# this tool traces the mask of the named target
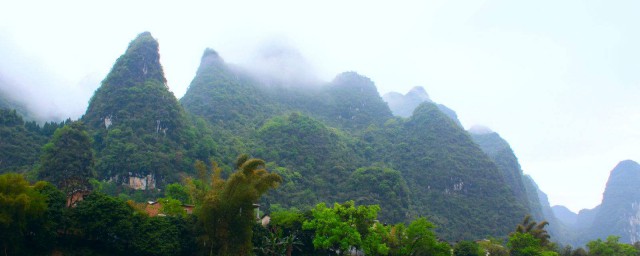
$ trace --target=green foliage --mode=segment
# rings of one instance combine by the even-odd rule
[[[332,82],[327,86],[326,91],[329,100],[328,115],[328,121],[336,124],[346,130],[356,131],[363,130],[372,125],[381,125],[390,118],[392,117],[391,111],[387,105],[380,96],[374,83],[368,78],[360,75],[355,72],[345,72],[336,76]]]
[[[259,237],[263,240],[258,242],[257,246],[254,249],[257,255],[274,255],[272,256],[281,255],[292,255],[294,250],[298,251],[297,250],[302,243],[299,239],[297,235],[293,233],[285,235],[282,229],[273,229],[265,232]]]
[[[186,212],[182,206],[182,203],[178,200],[170,198],[160,198],[162,199],[158,199],[158,201],[162,206],[161,213],[170,216],[182,217],[186,217]]]
[[[478,244],[472,241],[470,241],[464,240],[459,242],[453,247],[454,251],[453,255],[456,256],[481,256],[480,252],[481,252],[480,248]]]
[[[386,122],[383,127],[368,129],[362,136],[363,143],[361,148],[370,149],[364,153],[367,158],[383,162],[389,167],[401,172],[411,194],[411,210],[418,214],[429,215],[431,220],[438,226],[440,234],[447,240],[474,240],[489,236],[503,236],[509,231],[508,227],[515,226],[519,220],[514,216],[524,216],[527,209],[514,198],[497,167],[478,147],[464,130],[431,103],[423,103],[414,112],[410,119],[392,119]]]
[[[167,198],[174,199],[184,203],[192,203],[189,197],[189,194],[186,188],[182,185],[178,183],[174,183],[166,186],[165,190],[165,194]]]
[[[196,245],[193,239],[193,233],[189,232],[188,226],[194,223],[188,223],[186,219],[170,217],[158,217],[156,218],[144,218],[136,228],[135,235],[131,242],[132,251],[137,255],[186,255],[193,254]]]
[[[517,158],[508,143],[496,133],[477,134],[471,133],[471,137],[475,143],[479,145],[483,152],[487,154],[496,165],[500,171],[505,181],[511,192],[518,201],[530,209],[536,207],[536,205],[530,205],[527,199],[527,192],[523,180],[523,174]]]
[[[362,206],[355,207],[353,201],[349,201],[342,204],[335,203],[333,208],[329,208],[323,203],[318,204],[312,211],[313,219],[304,222],[303,229],[310,230],[315,230],[315,236],[313,243],[316,248],[324,249],[328,249],[334,253],[343,255],[348,252],[352,247],[357,248],[362,248],[363,237],[367,236],[369,232],[369,228],[373,225],[380,207],[376,205],[370,206]]]
[[[532,234],[526,233],[514,232],[509,238],[508,245],[510,252],[512,256],[525,256],[542,255],[543,248],[540,244],[540,240],[535,238]]]
[[[277,203],[287,207],[293,206],[306,208],[320,201],[337,201],[346,198],[336,191],[346,180],[351,170],[356,169],[358,157],[354,153],[353,145],[346,135],[326,126],[319,121],[299,113],[292,113],[286,116],[275,117],[263,125],[258,131],[258,135],[265,147],[258,154],[270,159],[278,159],[278,165],[283,168],[274,168],[275,172],[281,175],[284,183],[281,189],[268,196],[270,202]]]
[[[47,205],[45,212],[38,218],[30,223],[31,235],[27,236],[28,242],[32,248],[38,251],[45,252],[50,250],[60,244],[58,240],[58,232],[65,229],[69,223],[68,216],[68,212],[66,206],[66,198],[65,194],[50,183],[42,181],[38,181],[32,188],[43,196]]]
[[[400,172],[389,168],[373,167],[367,167],[365,168],[359,168],[352,173],[346,184],[347,188],[344,193],[354,199],[356,204],[365,205],[370,205],[375,204],[386,210],[380,212],[379,219],[384,222],[401,222],[407,219],[411,215],[410,206],[410,193],[405,181]]]
[[[261,203],[309,209],[318,203],[354,200],[358,203],[383,205],[380,217],[382,221],[409,221],[416,216],[428,214],[446,240],[478,239],[488,235],[504,236],[527,211],[526,206],[514,194],[498,168],[478,147],[463,129],[434,105],[427,102],[419,107],[410,119],[393,118],[389,109],[380,97],[372,81],[354,72],[342,73],[329,83],[319,86],[298,87],[264,83],[226,64],[214,50],[207,50],[203,55],[199,69],[186,94],[180,101],[187,111],[207,121],[213,130],[215,148],[221,152],[250,152],[258,157],[275,161],[269,167],[284,179],[280,189],[265,195]],[[388,186],[379,188],[381,192],[370,193],[379,182],[372,182],[369,191],[360,189],[367,179],[376,180],[384,177],[391,178]],[[402,179],[397,179],[396,173],[374,171],[352,176],[355,170],[374,166],[396,170]],[[230,162],[225,156],[215,155],[217,161]],[[402,183],[406,183],[407,193]]]
[[[522,223],[517,225],[516,229],[516,233],[526,233],[530,234],[540,242],[540,246],[546,247],[550,245],[550,236],[547,232],[545,228],[549,223],[545,221],[538,223],[532,220],[530,215],[526,215]]]
[[[220,255],[245,255],[250,253],[253,248],[251,243],[252,227],[255,221],[254,206],[259,200],[261,196],[269,190],[275,188],[283,180],[276,174],[266,172],[264,160],[249,158],[244,154],[238,158],[236,171],[226,180],[222,179],[219,169],[215,171],[205,189],[202,205],[197,213],[198,218],[207,235],[205,240],[210,246],[210,252],[216,251]]]
[[[19,255],[25,253],[24,242],[25,237],[33,236],[30,227],[30,223],[35,222],[42,218],[47,209],[46,200],[38,191],[32,188],[22,175],[14,173],[0,174],[0,239],[5,256],[9,253]]]
[[[89,178],[93,177],[94,165],[94,156],[91,147],[91,141],[81,122],[77,122],[65,126],[57,130],[54,134],[50,142],[43,147],[43,154],[41,155],[39,176],[40,178],[51,182],[64,192],[68,197],[76,192],[90,189]]]
[[[282,227],[288,229],[300,229],[304,220],[303,213],[295,208],[291,208],[293,209],[275,211],[270,214],[271,219],[270,220],[270,224],[274,226]]]
[[[418,218],[410,223],[406,230],[406,240],[402,243],[404,248],[404,252],[409,253],[406,255],[450,255],[450,248],[448,244],[444,242],[438,242],[434,230],[435,226],[425,218]]]
[[[205,119],[215,126],[231,131],[235,135],[248,133],[274,113],[275,109],[259,89],[254,86],[254,82],[245,75],[239,74],[226,66],[224,62],[214,50],[206,49],[202,57],[201,63],[196,75],[184,96],[180,101],[186,110]]]
[[[388,255],[390,249],[388,245],[383,241],[388,237],[390,233],[390,226],[387,226],[380,223],[374,223],[369,229],[366,235],[362,241],[362,249],[365,255]]]
[[[91,148],[91,141],[81,122],[76,122],[58,129],[53,135],[50,142],[44,145],[42,156],[40,160],[40,168],[39,177],[52,183],[62,190],[68,197],[74,193],[80,191],[84,191],[90,188],[89,180],[93,175],[94,160]]]
[[[90,129],[95,142],[97,161],[96,169],[100,179],[113,179],[117,182],[127,181],[129,176],[143,177],[150,174],[159,182],[177,180],[177,170],[187,170],[192,156],[196,154],[207,158],[212,149],[197,142],[196,135],[206,133],[193,125],[187,117],[174,95],[168,89],[162,68],[159,61],[158,42],[146,31],[131,42],[126,52],[117,60],[112,69],[90,100],[88,109],[82,119]]]
[[[587,243],[588,255],[592,256],[634,256],[638,254],[638,250],[634,247],[632,245],[620,243],[619,241],[619,237],[615,236],[608,236],[605,242],[600,239],[598,239]]]
[[[118,199],[99,193],[90,193],[84,200],[79,202],[72,213],[72,219],[76,227],[82,231],[82,238],[89,241],[97,241],[104,246],[108,248],[112,248],[119,251],[124,250],[127,244],[120,241],[128,241],[135,235],[134,222],[138,220],[133,218],[134,210],[124,202]]]
[[[33,122],[25,123],[20,115],[14,110],[0,109],[0,173],[9,172],[26,172],[36,163],[40,154],[42,146],[46,143],[48,137],[41,133],[41,128]],[[49,125],[49,122],[44,125]],[[27,127],[27,124],[32,125]]]

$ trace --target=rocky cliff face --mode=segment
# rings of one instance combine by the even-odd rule
[[[592,209],[583,209],[577,214],[572,213],[560,206],[554,206],[554,210],[574,237],[571,244],[575,246],[583,246],[589,241],[597,239],[605,239],[611,235],[620,237],[620,242],[627,243],[634,243],[640,241],[640,185],[640,164],[630,160],[621,161],[611,172],[605,190],[601,204]]]
[[[640,165],[633,161],[627,160],[621,162],[612,170],[604,192],[602,202],[589,229],[594,238],[605,238],[610,235],[615,235],[620,236],[620,242],[633,243],[640,240]]]

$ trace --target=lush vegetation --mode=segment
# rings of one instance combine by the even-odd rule
[[[264,161],[241,156],[236,163],[237,168],[228,179],[220,178],[220,169],[213,163],[209,169],[200,162],[195,167],[203,178],[186,178],[182,184],[172,184],[172,192],[166,192],[167,198],[159,200],[162,208],[172,208],[171,201],[182,202],[171,197],[177,195],[195,203],[194,214],[185,214],[184,210],[162,210],[163,214],[150,218],[147,204],[124,200],[94,191],[72,207],[67,207],[65,194],[50,183],[41,181],[31,185],[21,174],[9,173],[0,175],[0,238],[4,255],[42,255],[49,254],[82,255],[346,255],[357,251],[369,255],[460,255],[484,255],[488,252],[492,255],[630,255],[640,255],[637,246],[620,243],[617,236],[588,242],[587,248],[560,247],[550,241],[544,221],[537,223],[528,216],[504,239],[488,239],[477,241],[462,240],[452,244],[439,240],[433,224],[425,218],[416,218],[409,223],[387,224],[377,221],[377,215],[381,208],[377,205],[356,205],[352,200],[329,207],[323,202],[306,211],[278,208],[272,209],[270,223],[260,223],[255,214],[255,204],[261,195],[280,184],[280,177],[264,169]]]
[[[41,152],[42,147],[53,134],[55,130],[70,122],[69,120],[59,123],[51,122],[47,122],[42,125],[38,125],[35,121],[29,121],[25,122],[19,114],[15,110],[3,109],[0,108],[0,173],[13,171],[14,172],[28,172],[33,169],[37,165]]]
[[[531,213],[537,219],[547,219],[536,185],[524,179],[516,158],[506,142],[495,136],[484,137],[472,136],[462,129],[452,109],[429,102],[421,102],[408,117],[395,117],[380,96],[372,80],[354,72],[344,72],[328,83],[298,85],[263,83],[240,68],[227,65],[214,50],[206,50],[197,73],[184,97],[179,102],[167,87],[156,40],[146,31],[132,41],[92,97],[86,113],[81,120],[39,124],[24,121],[16,111],[0,109],[0,173],[18,172],[9,178],[21,187],[1,195],[7,198],[5,210],[20,214],[3,218],[6,235],[4,249],[20,255],[62,250],[67,254],[125,254],[148,255],[178,254],[267,255],[294,254],[298,255],[341,254],[359,250],[369,255],[448,255],[451,249],[457,255],[472,255],[486,251],[492,254],[540,255],[556,250],[553,244],[531,232],[525,231],[508,235],[524,215]],[[273,223],[265,228],[254,223],[254,203],[273,215]],[[157,201],[161,206],[148,218],[147,200]],[[271,162],[244,157],[234,163],[233,157],[244,152]],[[195,207],[194,214],[185,214],[184,203]],[[83,201],[76,201],[76,196],[90,192]],[[471,241],[490,237],[496,238],[476,243]],[[468,241],[449,245],[446,241]]]
[[[484,234],[498,235],[506,232],[527,212],[525,199],[516,197],[497,167],[458,124],[432,103],[423,103],[409,119],[394,118],[371,80],[354,72],[344,72],[325,85],[264,85],[240,69],[228,65],[211,49],[203,54],[201,65],[185,96],[180,100],[186,111],[206,120],[214,132],[213,142],[230,155],[247,152],[261,158],[273,160],[269,165],[284,179],[281,188],[263,199],[262,204],[311,209],[316,203],[354,200],[360,204],[380,204],[382,208],[379,217],[384,222],[408,221],[418,216],[429,216],[446,239],[451,240],[480,238]],[[487,215],[492,216],[490,221],[480,221]],[[464,214],[463,220],[450,218]],[[222,156],[214,156],[219,160],[230,161]]]
[[[189,118],[167,86],[162,67],[159,61],[158,42],[146,31],[132,41],[127,50],[116,62],[111,71],[91,99],[87,111],[81,120],[88,126],[96,153],[96,171],[100,179],[108,179],[126,183],[129,177],[141,177],[152,176],[159,186],[178,180],[178,173],[188,171],[193,158],[201,157],[208,158],[211,154],[213,144],[206,145],[206,138],[202,140],[197,137],[207,134],[206,128],[194,118]]]

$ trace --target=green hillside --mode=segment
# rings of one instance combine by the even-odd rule
[[[159,61],[158,43],[148,32],[144,32],[131,42],[125,53],[118,58],[111,70],[91,99],[87,110],[82,120],[92,132],[96,151],[96,168],[100,179],[115,179],[125,183],[130,176],[139,177],[152,176],[159,184],[177,180],[177,173],[188,170],[192,162],[187,151],[194,146],[196,132],[189,125],[188,118],[172,92],[168,89],[162,67]]]

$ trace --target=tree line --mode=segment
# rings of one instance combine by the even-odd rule
[[[440,240],[434,230],[435,225],[422,216],[408,223],[387,224],[377,221],[379,205],[357,205],[352,201],[334,203],[332,207],[321,202],[311,209],[283,208],[275,204],[266,209],[271,219],[268,224],[256,217],[261,197],[281,183],[283,179],[278,175],[268,171],[263,160],[241,155],[235,163],[235,171],[225,178],[215,162],[208,165],[199,160],[194,165],[196,177],[186,177],[183,182],[169,185],[160,199],[160,215],[151,218],[146,210],[147,204],[104,194],[101,182],[76,182],[78,177],[68,176],[73,182],[60,182],[66,178],[45,176],[48,181],[28,182],[22,174],[10,173],[0,175],[0,238],[4,255],[34,255],[60,253],[66,255],[351,255],[487,255],[612,255],[638,255],[639,250],[632,245],[618,243],[616,236],[587,243],[587,250],[580,248],[561,247],[551,242],[551,238],[545,229],[548,223],[544,221],[537,223],[528,216],[509,234],[502,238],[490,238],[478,241],[459,241],[452,243]],[[69,201],[77,184],[84,184],[81,188],[93,189],[83,199],[75,202]],[[193,214],[187,214],[181,206],[186,204],[194,207]],[[70,183],[74,189],[64,188]]]

